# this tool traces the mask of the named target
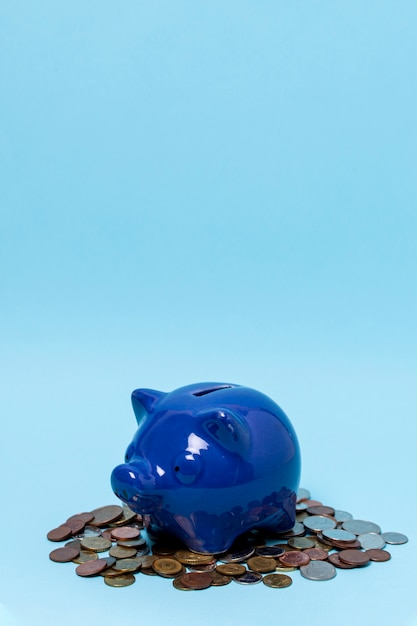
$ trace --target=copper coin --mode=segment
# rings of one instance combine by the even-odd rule
[[[109,566],[106,559],[96,559],[98,560],[87,561],[78,565],[75,570],[77,575],[84,577],[93,576],[98,574]]]
[[[267,586],[273,588],[286,588],[292,584],[292,578],[284,574],[269,574],[263,577],[263,583]]]
[[[99,527],[106,526],[115,521],[121,517],[123,513],[122,507],[117,505],[108,505],[106,506],[100,507],[91,511],[94,516],[93,520],[89,523],[93,526],[97,526]]]
[[[359,550],[347,549],[348,550],[343,550],[339,553],[339,557],[341,561],[350,565],[353,565],[358,567],[363,566],[369,563],[370,558],[367,552],[363,552]]]
[[[140,536],[140,530],[138,529],[127,526],[123,526],[116,528],[112,529],[111,534],[113,539],[117,541],[129,540],[136,539]]]
[[[67,523],[73,520],[82,520],[86,525],[94,519],[94,514],[90,512],[84,512],[82,513],[74,514],[68,518]]]
[[[246,570],[245,566],[239,563],[225,563],[217,566],[216,569],[217,572],[223,575],[230,576],[236,576],[244,574]]]
[[[110,556],[117,558],[115,559],[132,558],[136,556],[136,549],[127,547],[126,548],[122,546],[116,545],[117,546],[112,546],[109,551]]]
[[[86,524],[84,521],[80,519],[75,518],[68,520],[65,524],[65,525],[71,528],[72,532],[73,535],[77,535],[79,533],[85,528]]]
[[[185,585],[181,582],[181,576],[177,576],[179,577],[174,578],[172,582],[174,588],[178,590],[187,591],[192,591],[192,588]]]
[[[105,584],[112,587],[124,587],[132,585],[137,580],[133,574],[124,574],[117,576],[105,576],[104,579]]]
[[[380,562],[384,562],[390,560],[391,556],[391,555],[388,551],[381,549],[369,549],[366,553],[369,557],[371,561]]]
[[[333,553],[329,555],[328,556],[328,561],[336,567],[342,569],[352,569],[356,567],[355,565],[350,565],[341,561],[339,557],[339,553]]]
[[[112,536],[112,529],[108,528],[106,529],[101,531],[101,536],[106,539],[112,542],[114,541],[113,537]]]
[[[54,541],[57,542],[62,541],[72,536],[72,531],[70,527],[65,525],[60,525],[60,526],[48,532],[47,537],[50,541]]]
[[[111,546],[111,541],[107,540],[100,536],[101,537],[88,537],[81,539],[81,547],[86,550],[90,550],[96,552],[103,552],[108,551]]]
[[[169,544],[165,544],[161,542],[158,542],[152,545],[152,552],[154,555],[161,556],[172,556],[178,549],[178,547]]]
[[[232,577],[231,576],[223,575],[216,571],[214,571],[210,574],[212,578],[212,586],[224,586],[228,584],[232,581]]]
[[[77,547],[80,551],[81,549],[81,543],[79,539],[75,539],[70,541],[65,544],[65,547]]]
[[[279,561],[283,564],[288,566],[299,567],[307,565],[310,561],[310,557],[306,553],[298,551],[294,551],[290,552],[287,552],[279,557]]]
[[[50,559],[55,562],[69,562],[78,556],[79,552],[78,548],[70,547],[62,547],[52,551],[49,555]]]
[[[309,499],[304,501],[307,506],[307,507],[314,506],[323,506],[322,503],[322,502],[315,500]]]
[[[212,578],[209,573],[189,572],[184,574],[180,578],[182,584],[192,589],[197,590],[208,588],[212,585]]]
[[[248,559],[247,564],[250,570],[262,573],[274,572],[278,561],[271,557],[255,556]],[[288,552],[283,554],[289,554]],[[281,558],[282,554],[279,558]]]
[[[322,505],[309,505],[307,509],[307,513],[311,515],[326,515],[333,516],[335,512],[335,509],[331,507]]]
[[[77,556],[76,558],[72,559],[73,562],[79,564],[83,563],[87,561],[96,560],[98,559],[98,555],[96,552],[81,550]]]
[[[319,548],[309,548],[304,550],[304,553],[308,555],[311,561],[312,560],[326,560],[328,557],[328,553],[326,550]]]

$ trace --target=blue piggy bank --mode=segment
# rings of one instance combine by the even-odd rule
[[[260,392],[243,386],[223,383],[201,383],[183,387],[169,393],[145,389],[135,390],[132,394],[132,402],[138,425],[138,429],[126,452],[125,463],[118,466],[112,471],[111,482],[115,494],[135,512],[151,516],[151,529],[174,535],[183,541],[190,550],[203,553],[219,553],[227,550],[238,536],[253,528],[263,528],[283,533],[294,525],[296,496],[300,474],[300,453],[297,438],[290,421],[277,404]]]

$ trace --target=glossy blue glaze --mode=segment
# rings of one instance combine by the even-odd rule
[[[138,425],[137,432],[127,450],[124,463],[113,470],[111,478],[112,487],[117,496],[136,512],[150,516],[153,530],[162,531],[180,538],[192,551],[217,553],[227,550],[239,535],[253,528],[262,527],[279,532],[287,530],[294,525],[296,496],[300,474],[300,452],[296,435],[290,421],[277,404],[260,392],[243,386],[225,383],[201,383],[187,386],[168,393],[146,389],[135,390],[132,394],[132,402]]]

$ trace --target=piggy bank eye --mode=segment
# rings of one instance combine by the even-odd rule
[[[199,455],[194,456],[193,454],[182,454],[176,458],[174,466],[174,472],[177,479],[184,484],[191,484],[197,479],[202,469],[202,463]]]
[[[125,454],[125,462],[128,463],[131,459],[133,457],[134,451],[134,445],[131,443],[128,447]]]

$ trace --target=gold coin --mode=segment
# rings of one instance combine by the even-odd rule
[[[222,574],[216,571],[212,571],[214,572],[211,572],[212,580],[212,586],[224,586],[228,584],[232,581],[232,577],[227,575]]]
[[[78,564],[92,560],[97,560],[99,555],[95,552],[84,550],[82,550],[76,558],[71,561]]]
[[[242,575],[247,571],[245,566],[239,563],[222,563],[216,567],[216,571],[220,574],[228,576],[238,576]]]
[[[109,567],[101,572],[99,574],[104,577],[108,577],[121,576],[122,574],[120,571],[116,570],[113,569],[113,567]]]
[[[104,582],[108,585],[112,587],[124,587],[132,585],[136,580],[134,574],[125,574],[117,576],[104,576]]]
[[[139,559],[127,558],[122,559],[118,559],[114,565],[113,564],[113,569],[122,572],[136,572],[141,568],[142,564]]]
[[[292,578],[284,574],[269,574],[263,577],[263,583],[267,586],[274,588],[284,588],[290,586],[292,583]]]
[[[285,566],[281,564],[278,564],[275,569],[275,572],[279,572],[284,573],[296,571],[299,568],[289,566]]]
[[[185,565],[208,564],[212,562],[214,554],[200,554],[196,553],[186,550],[177,550],[174,554],[175,559],[181,563]]]
[[[108,505],[106,506],[100,507],[90,512],[94,515],[94,519],[89,522],[90,526],[95,526],[102,527],[114,522],[122,517],[123,511],[122,507],[118,505]]]
[[[131,558],[135,557],[137,552],[135,548],[126,548],[122,546],[117,545],[112,547],[111,547],[109,551],[110,556],[112,556],[116,558],[116,559]]]
[[[81,547],[86,550],[97,552],[104,552],[108,550],[112,546],[112,542],[102,537],[86,537],[81,540]]]
[[[169,558],[158,558],[153,562],[152,566],[155,572],[161,576],[169,578],[175,577],[183,571],[184,569],[183,565],[175,559]]]
[[[247,563],[249,568],[253,571],[261,573],[274,572],[277,564],[277,562],[275,559],[270,557],[255,556],[248,559]]]

